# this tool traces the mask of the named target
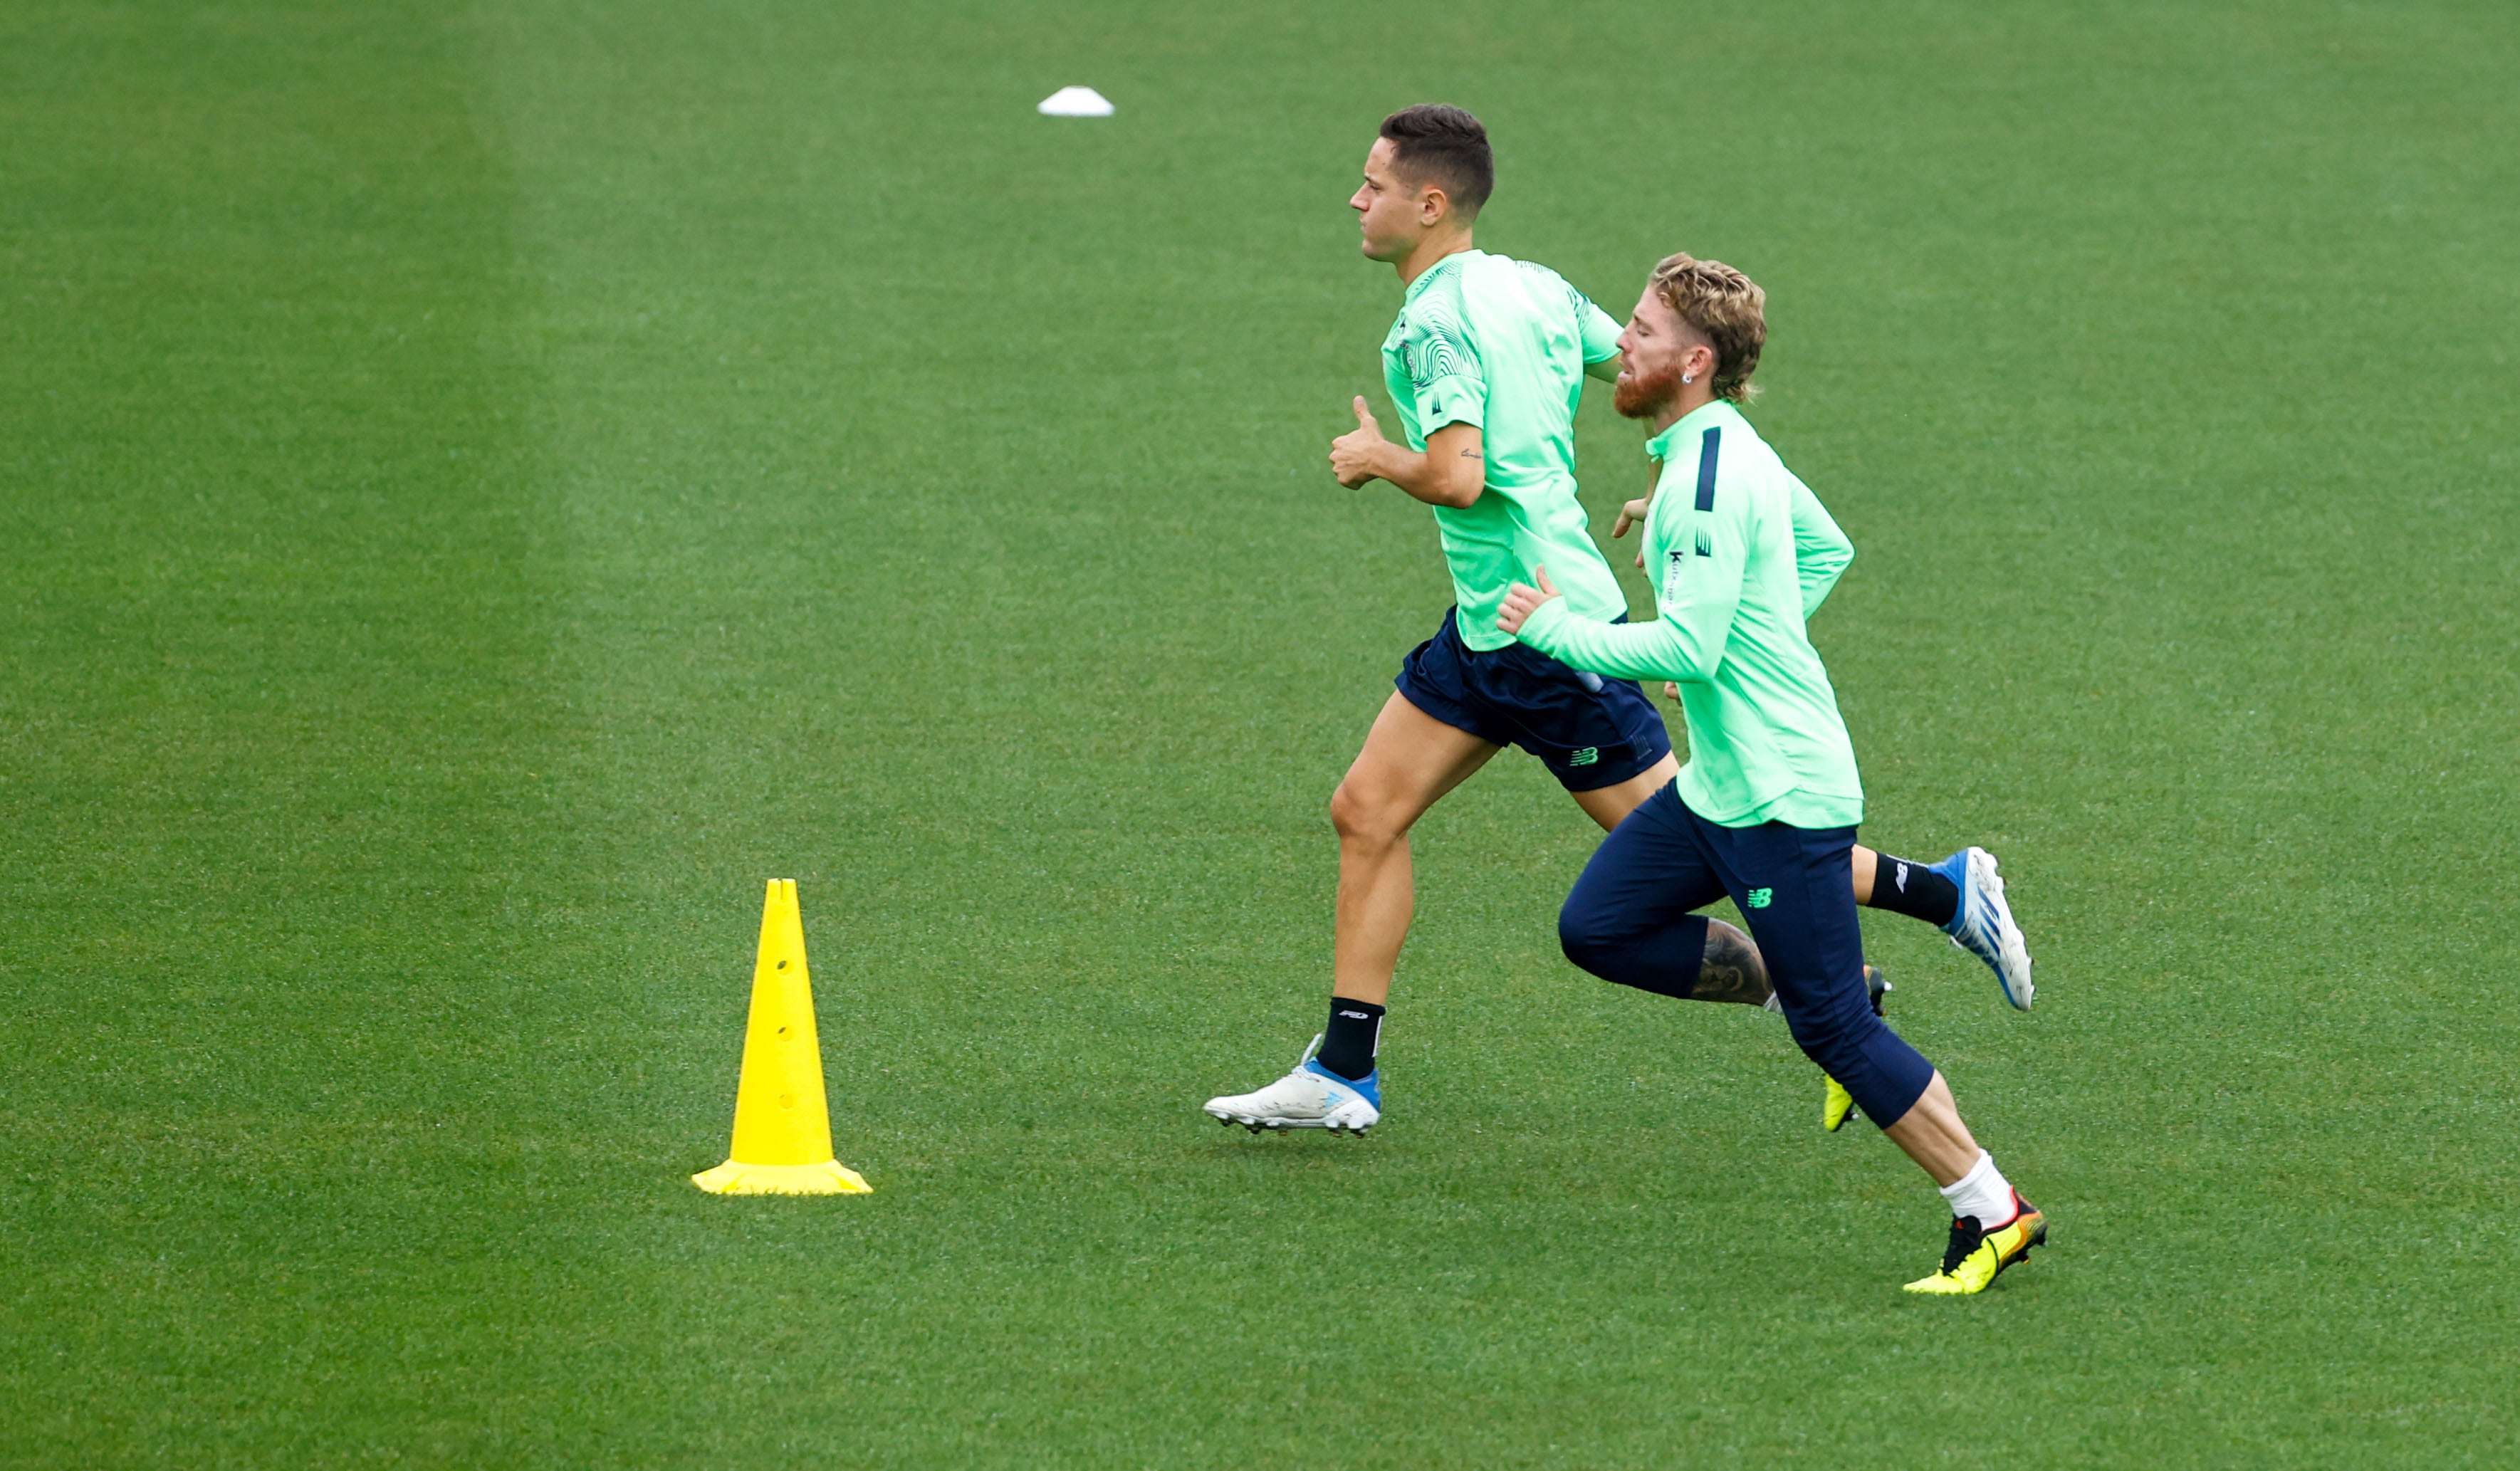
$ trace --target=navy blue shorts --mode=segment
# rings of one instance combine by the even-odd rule
[[[1513,745],[1541,758],[1568,791],[1587,791],[1623,783],[1653,766],[1673,749],[1662,719],[1637,683],[1580,672],[1518,642],[1488,652],[1470,649],[1458,635],[1456,609],[1448,609],[1436,634],[1406,656],[1395,684],[1402,696],[1426,715],[1499,746]]]
[[[1565,902],[1560,916],[1560,942],[1571,961],[1607,981],[1683,997],[1695,982],[1707,932],[1705,919],[1690,913],[1728,896],[1737,905],[1765,962],[1776,998],[1801,1049],[1850,1092],[1868,1119],[1885,1128],[1903,1118],[1931,1081],[1934,1067],[1872,1012],[1863,975],[1863,940],[1850,880],[1855,828],[1807,829],[1777,823],[1732,828],[1709,822],[1688,807],[1674,781],[1641,804],[1600,845]]]

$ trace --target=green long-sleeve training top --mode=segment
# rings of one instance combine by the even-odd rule
[[[1674,680],[1680,686],[1691,756],[1679,778],[1679,794],[1701,818],[1732,827],[1774,821],[1808,829],[1854,826],[1863,821],[1863,795],[1855,755],[1824,667],[1807,636],[1806,623],[1853,557],[1853,548],[1811,491],[1793,475],[1733,406],[1719,400],[1691,412],[1647,444],[1664,465],[1645,527],[1645,566],[1654,579],[1657,618],[1642,624],[1615,625],[1572,609],[1561,597],[1541,604],[1519,632],[1522,642],[1578,669],[1623,678]]]

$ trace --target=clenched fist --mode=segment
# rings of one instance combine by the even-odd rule
[[[1374,468],[1381,453],[1388,445],[1364,397],[1358,395],[1352,402],[1358,424],[1356,429],[1333,440],[1329,454],[1330,467],[1339,483],[1348,488],[1359,488],[1377,477],[1380,471]]]

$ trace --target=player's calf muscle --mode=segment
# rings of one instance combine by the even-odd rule
[[[1712,1002],[1765,1005],[1773,990],[1761,955],[1747,933],[1721,921],[1710,921],[1703,958],[1689,999]]]

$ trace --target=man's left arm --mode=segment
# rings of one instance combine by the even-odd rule
[[[1364,397],[1353,399],[1359,427],[1333,441],[1329,457],[1334,475],[1344,487],[1359,488],[1376,478],[1387,480],[1414,498],[1433,506],[1465,509],[1477,501],[1485,487],[1483,429],[1475,423],[1447,423],[1426,436],[1426,449],[1422,454],[1385,439]]]
[[[1658,617],[1644,624],[1610,624],[1576,615],[1539,568],[1540,588],[1514,583],[1503,602],[1498,626],[1527,645],[1574,668],[1621,678],[1685,682],[1709,680],[1723,658],[1746,576],[1749,522],[1742,496],[1725,497],[1718,512],[1689,526],[1689,541],[1664,543],[1681,561],[1666,569],[1657,586]]]

